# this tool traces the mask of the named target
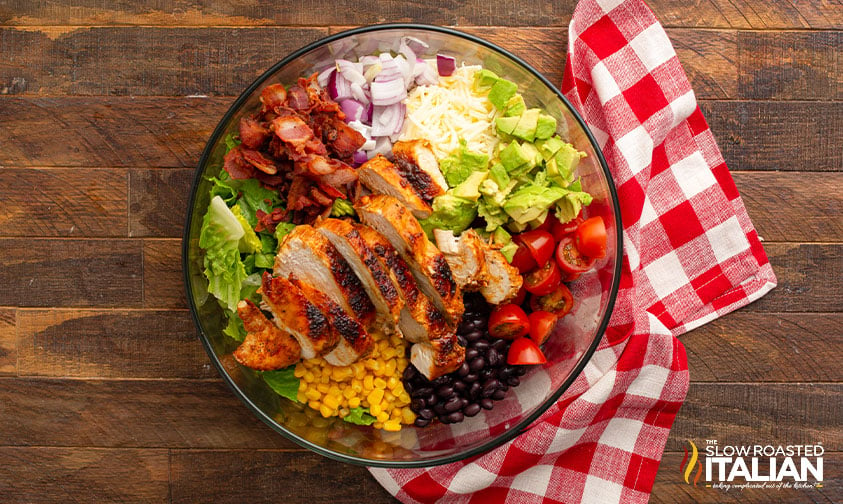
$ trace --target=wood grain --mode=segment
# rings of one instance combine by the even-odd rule
[[[843,383],[812,383],[790,384],[755,383],[691,383],[684,405],[676,419],[665,449],[669,451],[681,451],[687,444],[687,440],[717,439],[721,444],[763,444],[783,442],[787,444],[811,444],[822,443],[827,451],[838,451],[843,445],[843,426],[839,421],[843,416],[843,403],[839,399],[843,393]]]
[[[280,6],[271,3],[223,2],[216,0],[146,0],[117,5],[106,0],[58,0],[45,5],[24,0],[9,0],[0,7],[0,22],[14,26],[104,25],[218,26],[367,24],[398,21],[411,21],[435,24],[475,24],[532,26],[567,25],[576,4],[575,0],[566,0],[550,4],[534,0],[502,5],[480,0],[438,2],[437,6],[418,1],[383,0],[339,1],[310,0],[293,8],[285,3]],[[715,0],[699,1],[689,4],[672,0],[653,0],[648,3],[664,26],[773,29],[778,28],[839,28],[843,23],[843,17],[837,2],[792,2],[781,0],[762,2],[747,0]]]
[[[843,372],[837,358],[843,351],[843,340],[838,333],[843,325],[843,315],[836,313],[823,314],[799,313],[758,314],[741,310],[691,331],[680,338],[686,349],[691,381],[699,382],[843,382]]]
[[[181,241],[172,239],[160,240],[144,239],[143,243],[144,267],[144,307],[151,308],[187,308],[182,270]]]
[[[31,236],[92,237],[125,236],[127,227],[127,174],[120,170],[24,169],[0,168],[0,186],[5,191],[0,201],[0,233],[5,236]]]
[[[728,491],[712,488],[706,488],[701,480],[697,486],[686,484],[678,469],[684,456],[684,452],[670,452],[663,455],[650,500],[652,504],[669,503],[712,503],[723,504],[734,503],[767,504],[771,502],[784,502],[796,504],[805,503],[836,503],[843,492],[843,480],[840,476],[843,465],[843,453],[827,453],[823,456],[824,464],[822,487],[805,489],[790,488],[774,489],[732,489]]]
[[[725,158],[731,170],[822,171],[843,171],[843,151],[839,147],[843,142],[843,102],[780,102],[758,101],[701,101],[700,105]]]
[[[376,503],[396,502],[368,473],[365,468],[340,463],[309,452],[240,451],[174,450],[172,454],[171,467],[172,503],[198,502],[233,503],[249,502],[254,503],[297,502]]]
[[[4,390],[0,419],[3,425],[15,425],[14,429],[0,429],[0,446],[31,446],[150,448],[210,448],[289,449],[297,446],[273,431],[254,416],[220,380],[95,380],[0,377],[0,389]]]
[[[729,99],[737,97],[738,89],[738,57],[737,32],[727,30],[692,30],[675,28],[666,30],[676,52],[678,58],[698,99]]]
[[[32,504],[58,502],[123,502],[160,503],[168,501],[169,462],[167,450],[103,449],[36,447],[0,447],[0,487],[3,491],[3,502],[23,502]]]
[[[218,376],[199,341],[192,319],[187,311],[117,310],[102,311],[94,310],[19,310],[18,315],[18,376],[132,378],[209,378]]]
[[[183,235],[189,196],[195,173],[195,169],[163,170],[154,170],[132,169],[129,173],[129,236],[134,237],[157,236],[179,236]]]
[[[142,303],[142,253],[140,241],[110,239],[87,240],[36,238],[0,238],[0,263],[4,264],[0,271],[0,306],[100,306],[139,307]]]
[[[0,311],[0,375],[15,374],[17,366],[16,321],[16,309],[2,308]]]

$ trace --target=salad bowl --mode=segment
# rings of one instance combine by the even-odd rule
[[[201,157],[191,191],[183,241],[183,269],[188,302],[202,343],[212,362],[235,395],[273,431],[317,453],[343,462],[380,467],[423,467],[452,462],[487,451],[521,434],[568,389],[592,356],[609,322],[618,288],[622,253],[620,213],[614,185],[597,143],[579,115],[555,87],[521,59],[484,40],[452,29],[414,24],[390,24],[358,28],[324,38],[285,57],[253,82],[233,103],[212,134]],[[607,234],[606,255],[595,263],[595,268],[569,285],[576,303],[572,312],[558,322],[543,350],[548,362],[531,368],[494,408],[454,425],[434,423],[424,428],[408,426],[395,433],[347,422],[337,417],[323,418],[317,411],[278,395],[257,372],[238,364],[231,355],[238,343],[223,333],[226,323],[222,308],[208,292],[208,283],[203,274],[203,258],[199,240],[203,217],[210,202],[211,178],[220,174],[226,149],[226,136],[237,135],[239,120],[260,107],[261,88],[274,83],[290,84],[325,69],[337,58],[358,57],[386,51],[397,52],[401,37],[412,37],[426,45],[426,59],[443,53],[455,59],[458,64],[479,65],[516,84],[525,101],[555,118],[559,136],[585,154],[577,169],[583,189],[594,196],[586,214],[604,218]]]

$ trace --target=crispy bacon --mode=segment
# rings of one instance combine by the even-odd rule
[[[365,143],[365,137],[342,120],[336,117],[332,117],[331,119],[323,124],[322,133],[322,141],[341,159],[350,159],[353,154]]]
[[[258,151],[250,149],[241,149],[243,159],[248,163],[262,172],[271,175],[277,174],[277,168],[273,160],[268,158]]]
[[[310,197],[313,201],[322,206],[332,206],[333,200],[327,195],[318,188],[320,187],[311,187],[310,192]]]
[[[287,92],[287,106],[295,110],[304,110],[308,109],[310,105],[308,92],[299,85],[292,85]]]
[[[273,84],[264,88],[261,93],[260,100],[263,105],[263,111],[271,111],[280,106],[284,105],[287,98],[287,92],[285,88],[282,84]]]
[[[259,219],[254,231],[258,232],[266,230],[272,233],[274,233],[278,223],[284,220],[285,214],[284,210],[278,207],[271,212],[267,213],[260,209],[256,210],[256,218]]]
[[[230,150],[224,157],[224,163],[223,168],[230,175],[232,179],[244,179],[253,178],[255,173],[255,168],[245,161],[241,146],[237,146]]]
[[[269,137],[270,131],[261,123],[253,118],[245,117],[240,119],[239,128],[239,136],[241,141],[244,146],[253,149],[259,149]]]

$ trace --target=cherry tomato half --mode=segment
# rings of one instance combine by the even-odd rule
[[[604,221],[599,215],[586,220],[579,225],[576,232],[576,241],[577,247],[584,255],[594,258],[601,258],[605,256],[606,250],[607,235]]]
[[[573,236],[568,235],[559,242],[556,253],[556,261],[564,273],[582,273],[588,271],[593,265],[594,259],[587,257],[580,253]]]
[[[507,357],[507,363],[511,365],[523,365],[542,364],[548,361],[536,343],[531,339],[522,337],[514,340],[510,347]]]
[[[548,213],[544,221],[534,229],[539,230],[543,230],[548,232],[552,232],[552,227],[554,222],[558,222],[555,217],[553,213]]]
[[[520,242],[511,262],[512,265],[517,268],[522,275],[532,270],[536,267],[536,263],[531,253],[525,244],[521,243]]]
[[[543,267],[554,254],[555,242],[553,236],[550,232],[538,229],[521,233],[514,238],[519,244],[522,243],[527,247],[536,263],[539,268]]]
[[[524,278],[524,287],[528,293],[538,295],[544,295],[553,292],[561,283],[561,273],[559,268],[555,261],[548,261],[544,266],[529,273]]]
[[[529,337],[539,345],[543,344],[549,336],[558,319],[557,315],[540,309],[529,314],[530,328]]]
[[[556,220],[551,230],[552,235],[557,242],[561,240],[566,236],[576,232],[578,225],[584,221],[580,214],[576,218],[564,224]]]
[[[516,304],[508,303],[510,304],[501,305],[494,309],[489,318],[488,328],[490,335],[496,338],[511,340],[525,336],[529,331],[530,326],[528,317],[522,308]]]
[[[564,284],[560,284],[556,290],[548,294],[540,296],[531,296],[529,306],[534,312],[541,311],[545,311],[553,314],[560,318],[565,316],[572,309],[574,301],[572,293]]]

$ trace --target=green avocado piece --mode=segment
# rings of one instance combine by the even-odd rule
[[[527,109],[520,117],[520,119],[517,125],[511,134],[515,137],[531,143],[535,140],[536,131],[540,109]]]
[[[515,95],[517,91],[517,85],[510,81],[503,79],[498,79],[492,86],[489,92],[488,98],[495,107],[500,110],[504,108],[509,99]]]
[[[567,190],[553,186],[547,187],[526,186],[514,192],[503,205],[505,212],[517,223],[524,227],[530,222],[538,218],[549,209],[550,206],[569,192]]]
[[[504,166],[500,163],[495,163],[491,167],[489,172],[490,176],[489,178],[500,188],[504,188],[510,183],[510,178]]]
[[[497,131],[499,134],[503,133],[508,135],[511,134],[516,127],[521,117],[515,116],[517,117],[499,117],[495,119],[496,127]]]
[[[512,238],[510,234],[502,227],[498,227],[492,235],[492,241],[496,244],[505,245],[511,242]]]
[[[558,136],[553,136],[544,140],[540,140],[535,143],[537,147],[546,161],[550,160],[565,144]]]
[[[484,91],[489,89],[499,80],[500,80],[499,76],[490,70],[483,69],[475,73],[474,80],[474,86],[473,86],[476,91]]]
[[[508,100],[505,106],[504,112],[504,116],[510,117],[513,116],[520,116],[526,109],[525,102],[523,98],[520,94],[517,94]]]
[[[435,198],[432,205],[433,212],[428,218],[418,220],[424,230],[430,236],[433,229],[448,229],[453,231],[459,233],[468,228],[477,216],[477,202],[451,194],[446,193]]]
[[[499,251],[503,254],[507,261],[511,263],[513,259],[514,255],[518,248],[518,245],[511,241],[503,246]],[[502,229],[501,227],[497,229]]]
[[[499,153],[501,163],[509,174],[518,173],[522,171],[522,167],[534,161],[534,158],[531,153],[524,151],[521,146],[517,141],[513,141]]]
[[[560,175],[564,176],[567,180],[571,180],[573,173],[584,154],[578,151],[570,144],[564,144],[556,153],[553,159],[556,161],[556,165]]]
[[[474,201],[477,201],[480,197],[479,186],[489,175],[489,171],[475,171],[465,180],[453,189],[453,195],[456,196]]]
[[[535,135],[535,139],[548,139],[556,132],[557,122],[554,117],[544,114],[540,114],[538,118]]]
[[[543,158],[537,147],[534,144],[525,142],[521,144],[521,148],[527,158],[531,159],[530,164],[532,165],[531,168],[541,164],[543,160]]]

